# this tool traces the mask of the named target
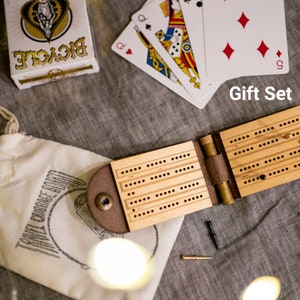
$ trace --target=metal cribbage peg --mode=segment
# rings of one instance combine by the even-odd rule
[[[210,260],[213,259],[209,256],[205,256],[191,255],[181,255],[181,259],[184,260]]]

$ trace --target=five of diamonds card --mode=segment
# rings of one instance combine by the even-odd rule
[[[226,80],[243,76],[278,74],[283,74],[289,71],[286,29],[284,7],[284,0],[186,0],[148,0],[141,9],[132,16],[132,20],[111,47],[114,51],[141,69],[179,95],[200,109],[204,108],[220,85]]]

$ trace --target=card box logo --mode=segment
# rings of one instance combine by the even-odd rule
[[[59,38],[67,32],[72,22],[72,14],[68,0],[32,0],[27,2],[22,6],[21,11],[21,26],[24,33],[27,37],[34,41],[41,42],[48,42],[55,40]]]

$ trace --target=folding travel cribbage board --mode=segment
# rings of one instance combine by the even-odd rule
[[[275,114],[255,120],[215,134],[206,136],[196,141],[191,141],[114,161],[96,172],[89,183],[87,194],[88,205],[92,215],[99,225],[107,230],[118,233],[133,231],[216,205],[221,203],[230,205],[237,198],[246,196],[293,180],[300,179],[300,105]]]

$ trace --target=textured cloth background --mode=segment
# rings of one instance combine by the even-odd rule
[[[22,91],[16,88],[9,75],[8,53],[3,14],[3,0],[0,0],[0,104],[14,113],[20,122],[20,130],[25,131],[34,136],[86,149],[114,159],[194,139],[216,130],[220,130],[273,113],[292,106],[300,105],[300,2],[296,0],[285,0],[290,66],[290,71],[287,75],[274,76],[244,77],[228,81],[221,86],[205,109],[199,110],[179,97],[147,75],[115,54],[110,49],[111,45],[128,23],[132,14],[143,5],[144,0],[110,1],[89,0],[90,13],[101,70],[96,74],[67,79]],[[190,215],[186,217],[170,257],[154,299],[159,300],[189,299],[232,300],[237,299],[245,286],[258,276],[265,275],[277,276],[281,280],[282,288],[280,299],[289,300],[300,299],[300,182],[296,181],[238,200],[230,207],[216,207]],[[50,290],[13,274],[13,279],[22,295],[19,299],[50,299],[61,300],[66,298]],[[252,85],[260,89],[260,101],[232,101],[229,96],[229,89],[234,86],[242,87]],[[292,88],[292,101],[264,101],[263,92],[268,85],[280,89]],[[4,269],[0,269],[0,300],[10,299],[10,280]],[[216,250],[204,224],[205,220],[211,220],[220,242],[220,250]],[[180,261],[180,254],[212,255],[212,261]]]

